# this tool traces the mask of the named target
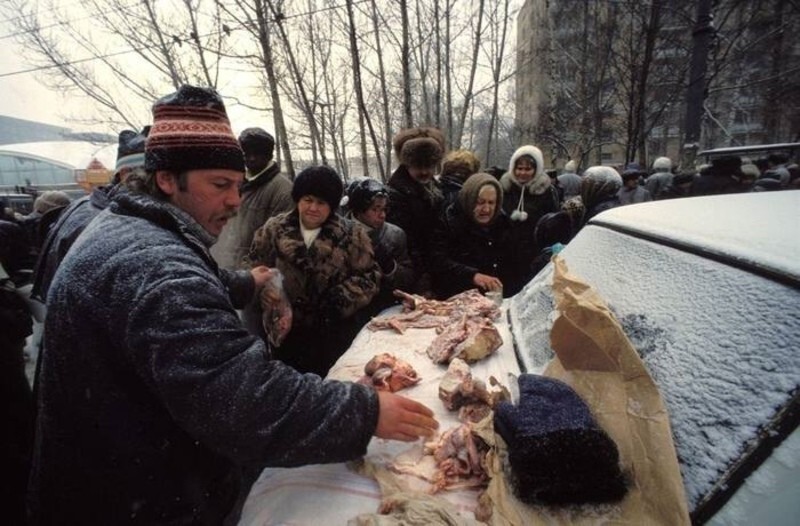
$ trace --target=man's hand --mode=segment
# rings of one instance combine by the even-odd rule
[[[422,404],[408,398],[388,392],[378,392],[380,408],[378,424],[374,434],[380,438],[411,442],[422,436],[431,437],[440,424],[433,418],[433,412]]]
[[[262,265],[252,268],[250,272],[255,282],[255,287],[257,291],[263,288],[266,283],[274,276],[274,270]]]
[[[480,289],[484,291],[495,291],[502,290],[502,282],[498,278],[480,273],[476,273],[473,278],[473,283]]]

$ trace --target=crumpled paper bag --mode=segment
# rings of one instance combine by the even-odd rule
[[[630,479],[628,495],[617,505],[587,506],[577,508],[531,507],[516,499],[503,473],[505,445],[499,435],[495,435],[496,446],[489,459],[492,481],[482,499],[493,508],[491,525],[588,524],[658,524],[671,525],[690,524],[689,513],[666,408],[655,384],[622,328],[598,293],[577,277],[570,274],[563,259],[555,256],[553,290],[560,316],[555,321],[551,333],[551,345],[556,355],[543,374],[567,382],[586,401],[598,423],[614,440],[619,450],[623,471]]]

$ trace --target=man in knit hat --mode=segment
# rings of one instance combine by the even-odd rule
[[[431,227],[437,219],[444,197],[434,177],[445,152],[444,134],[436,128],[421,127],[401,130],[393,139],[393,146],[399,165],[387,183],[389,190],[389,212],[386,219],[404,230],[408,239],[408,248],[417,278],[414,292],[428,296],[432,296],[430,268]]]
[[[244,176],[244,155],[232,131],[221,97],[213,89],[186,86],[154,103],[152,128],[145,147],[145,173],[127,178],[126,187],[81,235],[62,262],[49,292],[34,452],[28,496],[33,523],[89,524],[218,524],[235,519],[237,502],[245,488],[240,467],[287,466],[350,460],[363,455],[372,435],[409,441],[431,434],[437,425],[430,410],[413,401],[367,387],[300,374],[270,356],[264,341],[247,333],[234,309],[250,299],[273,274],[265,266],[234,274],[219,271],[208,250],[240,204],[239,188]]]
[[[254,127],[243,130],[239,136],[239,143],[244,152],[246,168],[245,180],[240,189],[242,201],[238,213],[223,230],[217,242],[212,248],[211,253],[221,267],[233,270],[245,268],[244,258],[248,253],[255,230],[262,226],[269,218],[292,209],[293,203],[291,195],[292,185],[291,181],[281,173],[279,165],[273,158],[275,141],[271,134],[260,128]]]

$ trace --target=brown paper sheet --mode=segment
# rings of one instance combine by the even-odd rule
[[[506,453],[502,439],[496,435],[497,447],[491,459],[492,479],[485,498],[491,499],[494,510],[490,525],[584,524],[677,525],[690,523],[688,509],[666,409],[656,386],[620,325],[597,292],[568,271],[563,258],[555,257],[553,290],[560,315],[551,330],[551,345],[556,355],[543,374],[568,383],[588,404],[599,424],[617,444],[624,474],[631,480],[627,496],[619,504],[568,509],[528,506],[515,498],[503,474],[502,459]]]

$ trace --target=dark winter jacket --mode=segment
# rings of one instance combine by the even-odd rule
[[[434,241],[432,247],[434,266],[434,288],[437,298],[445,299],[453,295],[475,287],[473,280],[475,274],[479,273],[497,277],[503,282],[505,295],[507,283],[519,281],[513,277],[513,258],[508,219],[499,206],[492,222],[485,226],[479,225],[472,216],[479,187],[471,191],[472,177],[465,184],[456,202],[447,207],[441,214],[434,231]],[[491,179],[499,191],[499,185],[493,177],[486,175],[486,180]]]
[[[108,206],[109,199],[117,190],[119,186],[105,186],[95,188],[90,195],[78,199],[70,204],[61,214],[58,220],[51,228],[41,249],[34,274],[34,285],[31,293],[32,297],[44,302],[48,291],[58,266],[73,243],[93,218]]]
[[[83,231],[62,263],[49,292],[34,459],[29,496],[36,524],[219,524],[230,511],[240,489],[237,465],[283,466],[342,461],[363,455],[377,423],[378,403],[374,390],[350,383],[324,382],[313,376],[301,376],[278,361],[271,361],[264,343],[243,328],[208,248],[212,237],[181,210],[149,196],[122,194]]]
[[[255,231],[262,226],[270,217],[293,210],[294,204],[291,196],[292,182],[280,172],[278,164],[273,161],[264,173],[253,179],[245,181],[241,188],[241,203],[238,213],[224,228],[217,242],[211,249],[211,253],[222,268],[233,270],[247,268],[244,259],[249,251]]]
[[[384,309],[399,302],[398,298],[394,296],[393,292],[396,288],[407,292],[413,288],[415,275],[412,262],[408,253],[407,238],[403,230],[397,226],[386,221],[380,229],[373,229],[359,222],[368,232],[373,248],[376,260],[381,268],[380,290],[369,306],[369,313],[374,316]],[[382,260],[389,262],[382,265]],[[388,266],[388,270],[383,269]]]
[[[401,165],[395,171],[387,184],[389,188],[389,202],[390,206],[386,220],[391,223],[403,229],[407,236],[409,253],[417,276],[416,281],[418,285],[413,292],[426,292],[430,285],[431,260],[430,255],[432,228],[436,221],[443,202],[443,195],[434,180],[424,186],[412,178],[405,167]]]
[[[276,356],[304,372],[313,372],[324,376],[330,367],[349,345],[356,330],[354,315],[369,304],[379,290],[380,271],[374,259],[372,245],[365,228],[333,213],[324,224],[310,248],[306,248],[300,228],[299,213],[295,210],[272,218],[255,233],[248,260],[253,265],[261,264],[278,268],[283,275],[284,287],[292,306],[293,314],[292,330],[286,340],[276,352]]]

